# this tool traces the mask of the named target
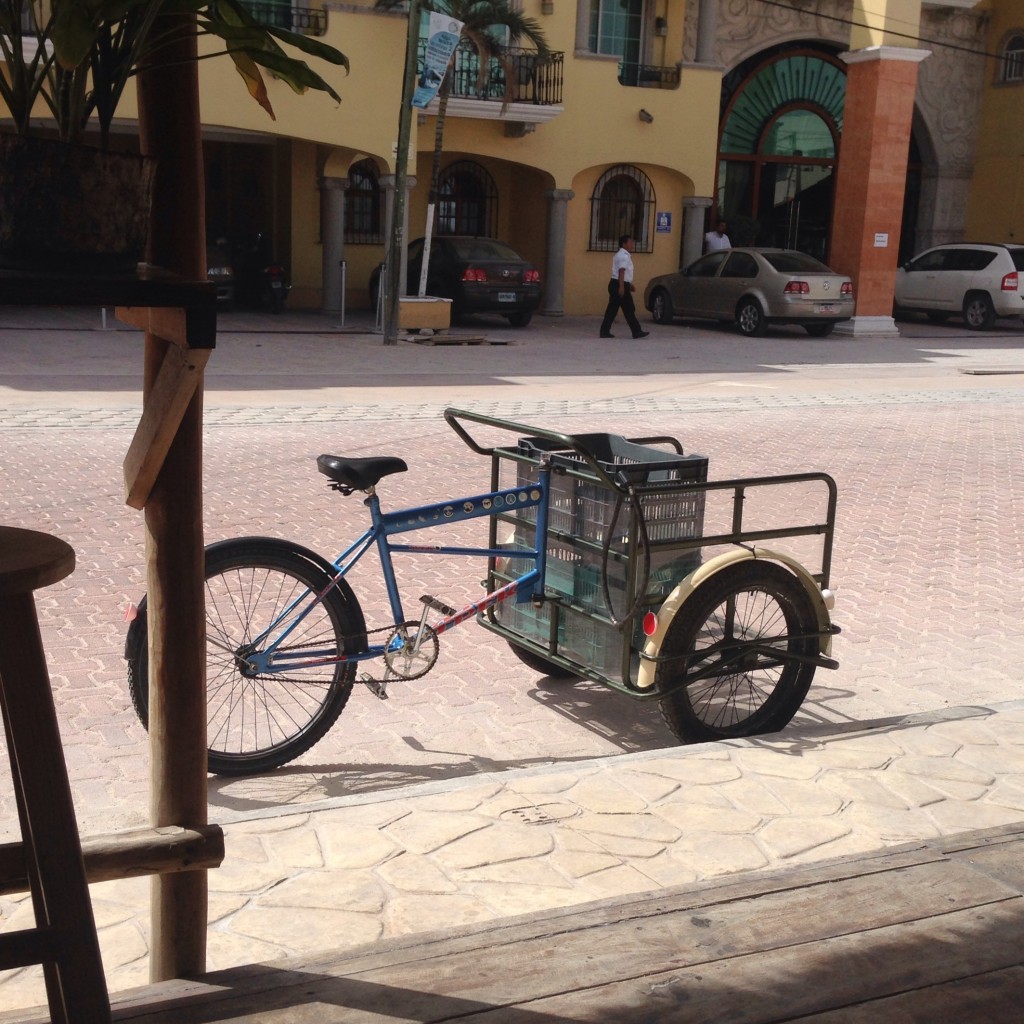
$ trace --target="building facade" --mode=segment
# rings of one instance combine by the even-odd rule
[[[543,28],[553,56],[543,63],[524,49],[488,69],[483,88],[474,54],[457,51],[434,231],[498,236],[543,269],[545,315],[597,312],[604,306],[611,254],[622,232],[635,235],[638,282],[699,256],[710,218],[724,216],[733,242],[802,248],[855,277],[858,322],[877,332],[891,327],[892,276],[898,261],[931,244],[975,235],[1006,241],[1024,231],[1016,126],[1024,114],[1024,0],[941,0],[511,0]],[[276,122],[248,100],[228,60],[200,62],[208,234],[238,240],[261,232],[291,269],[294,305],[329,310],[367,308],[369,276],[384,257],[396,206],[397,144],[408,20],[407,10],[377,11],[370,0],[295,4],[260,1],[252,9],[313,34],[348,54],[351,72],[324,72],[344,99],[339,106],[323,95],[294,96],[282,82],[269,81]],[[424,234],[437,102],[412,119],[405,238]],[[135,113],[128,98],[117,122],[130,138]],[[1004,204],[990,201],[1003,185],[1013,193]]]

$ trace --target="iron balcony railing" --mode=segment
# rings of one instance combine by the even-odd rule
[[[680,82],[679,66],[667,67],[654,66],[628,62],[620,62],[618,69],[618,81],[625,86],[664,89],[678,89]]]
[[[564,52],[552,52],[545,58],[540,58],[535,50],[519,48],[506,48],[504,62],[491,57],[488,62],[488,73],[482,85],[479,81],[480,58],[471,47],[459,47],[453,56],[451,97],[498,101],[544,105],[553,105],[562,103]],[[419,71],[423,66],[426,42],[421,40],[419,50]],[[506,97],[506,63],[513,76],[509,93]]]
[[[288,0],[244,0],[244,6],[258,23],[283,28],[298,34],[320,37],[326,35],[328,18],[326,10],[293,6]]]

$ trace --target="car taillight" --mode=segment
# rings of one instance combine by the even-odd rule
[[[1009,291],[1016,292],[1018,289],[1018,274],[1016,271],[1008,274],[1002,278],[1001,287],[1002,291]]]
[[[485,270],[481,268],[476,268],[471,266],[464,270],[461,278],[462,282],[487,283],[487,274]]]
[[[853,296],[853,289],[852,282],[847,281],[842,283],[840,295],[846,295]]]
[[[810,292],[809,285],[806,281],[795,281],[788,281],[784,288],[784,293],[789,294],[806,294]]]
[[[540,274],[538,269],[529,269],[524,272],[523,279],[523,283],[528,284],[540,284]]]

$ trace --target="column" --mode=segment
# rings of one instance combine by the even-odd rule
[[[711,197],[684,197],[682,202],[683,208],[683,235],[681,257],[681,266],[687,266],[702,255],[706,222],[705,213],[714,201]]]
[[[349,186],[348,178],[320,177],[319,182],[321,205],[322,281],[322,313],[339,313],[344,306],[340,264],[344,257],[345,211],[345,191]]]
[[[842,54],[842,59],[849,65],[840,156],[836,176],[830,262],[834,269],[853,277],[856,306],[854,319],[836,326],[839,334],[899,334],[891,316],[901,226],[910,134],[919,62],[929,55],[927,51],[881,45]]]
[[[545,276],[542,315],[549,316],[564,316],[565,253],[567,232],[567,204],[574,196],[574,191],[567,189],[554,189],[545,191],[544,195],[549,201]]]
[[[695,57],[695,62],[711,64],[715,63],[715,44],[717,33],[719,0],[699,0],[697,34]]]

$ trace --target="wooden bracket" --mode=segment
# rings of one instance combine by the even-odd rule
[[[145,401],[142,416],[124,461],[125,501],[131,507],[142,510],[145,505],[190,401],[202,379],[202,374],[211,353],[211,349],[193,349],[169,345],[166,350],[153,387]]]

